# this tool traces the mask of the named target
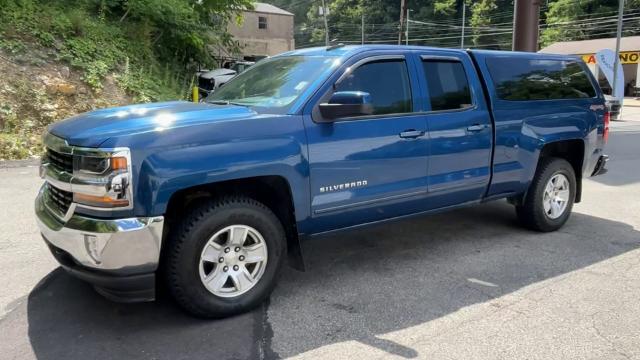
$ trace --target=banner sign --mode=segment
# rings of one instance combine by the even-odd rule
[[[640,64],[640,51],[628,51],[626,52],[620,52],[619,56],[621,64]],[[588,64],[593,64],[597,63],[596,54],[586,54],[581,56],[584,62]]]
[[[605,49],[598,51],[595,55],[597,65],[605,76],[608,81],[613,87],[615,56],[615,52],[609,49]],[[616,75],[616,87],[613,91],[613,96],[622,101],[624,94],[624,78],[622,65],[619,63],[617,68]]]

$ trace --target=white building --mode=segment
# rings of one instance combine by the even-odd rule
[[[557,42],[540,50],[540,52],[546,53],[565,54],[579,55],[597,77],[606,94],[610,92],[611,86],[604,77],[598,70],[596,63],[595,53],[603,49],[607,48],[615,51],[616,43],[616,38],[605,38],[601,39],[575,41]],[[640,96],[640,36],[621,37],[620,56],[620,61],[623,67],[625,90],[625,96]]]

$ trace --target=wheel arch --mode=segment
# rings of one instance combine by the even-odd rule
[[[299,270],[304,271],[304,261],[302,255],[301,246],[297,228],[293,195],[290,183],[285,177],[277,175],[258,176],[234,179],[197,185],[181,189],[172,194],[167,204],[165,216],[167,230],[165,234],[174,228],[182,213],[193,207],[195,204],[225,195],[233,194],[247,196],[267,206],[276,216],[280,221],[285,231],[287,244],[287,254],[289,265]]]
[[[571,138],[542,143],[537,153],[537,159],[536,164],[526,176],[528,180],[529,184],[524,192],[516,196],[509,197],[508,201],[513,204],[517,205],[521,205],[526,197],[531,183],[543,160],[551,157],[555,157],[564,159],[570,163],[574,171],[576,179],[576,188],[575,203],[581,202],[583,170],[585,161],[585,140],[578,138]]]
[[[575,203],[581,202],[582,186],[582,178],[585,156],[585,143],[583,139],[566,139],[547,143],[541,148],[536,167],[536,171],[541,162],[545,158],[554,157],[561,158],[567,161],[571,164],[575,174],[576,180],[576,188]]]

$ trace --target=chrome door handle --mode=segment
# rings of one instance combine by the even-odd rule
[[[480,124],[475,124],[467,127],[467,131],[474,132],[478,132],[483,130],[488,127],[486,126],[488,125]]]
[[[410,129],[412,130],[406,130],[400,133],[399,136],[402,138],[417,138],[425,135],[425,131],[416,130]]]

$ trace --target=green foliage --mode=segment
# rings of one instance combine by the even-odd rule
[[[353,26],[343,26],[330,29],[330,39],[337,38],[358,38],[360,31],[358,24],[360,24],[362,11],[368,11],[368,4],[362,0],[338,0],[331,2],[328,6],[331,19],[331,24],[349,24]],[[308,23],[313,25],[316,28],[311,31],[309,40],[324,43],[325,36],[324,29],[324,22],[323,18],[319,13],[318,7],[314,6],[309,9],[307,15]]]
[[[117,76],[116,79],[119,85],[126,90],[135,95],[133,99],[137,102],[148,102],[153,100],[158,101],[173,100],[178,98],[185,99],[189,96],[189,92],[191,83],[191,77],[181,76],[180,71],[171,71],[167,64],[164,69],[160,69],[152,67],[145,69],[146,68],[127,69]],[[152,74],[158,74],[159,72],[164,76],[152,76]]]
[[[124,36],[121,30],[101,22],[78,22],[74,23],[70,21],[69,26],[63,34],[64,41],[59,53],[59,58],[68,62],[72,65],[84,70],[84,80],[95,89],[100,89],[102,86],[102,81],[109,72],[115,70],[127,54],[127,50],[126,46],[133,46],[132,42]],[[76,36],[79,32],[83,36]]]
[[[119,83],[137,98],[149,101],[174,97],[183,97],[184,90],[180,87],[193,72],[192,66],[197,62],[206,66],[214,63],[207,46],[235,47],[233,40],[226,31],[226,24],[243,9],[252,6],[251,0],[56,0],[0,0],[0,48],[16,53],[24,49],[25,44],[34,43],[59,50],[58,60],[62,60],[83,71],[83,78],[94,90],[100,90],[105,77],[112,73],[120,79]],[[156,80],[166,77],[163,71],[178,72],[171,77],[182,79],[169,83],[174,87],[167,89]],[[121,74],[126,61],[128,74]]]
[[[497,43],[497,36],[493,35],[485,35],[492,32],[486,31],[491,29],[492,21],[491,15],[497,11],[498,7],[497,0],[481,0],[472,4],[471,6],[471,14],[470,23],[473,35],[472,41],[474,45]]]
[[[0,0],[0,48],[5,55],[20,57],[21,64],[66,63],[82,74],[82,79],[94,90],[88,95],[84,94],[76,100],[92,98],[91,105],[73,107],[81,110],[110,105],[109,96],[101,97],[101,93],[113,91],[114,83],[134,97],[134,101],[140,102],[187,99],[197,63],[207,67],[215,64],[210,52],[210,47],[224,47],[237,50],[237,44],[226,30],[227,22],[236,20],[240,11],[252,6],[251,0]],[[0,103],[0,159],[22,158],[39,154],[41,133],[47,125],[69,115],[69,109],[59,109],[53,98],[60,95],[45,92],[41,85],[34,87],[34,76],[5,86],[11,92],[12,108]]]
[[[450,16],[455,14],[457,10],[457,1],[455,0],[437,0],[434,4],[434,12],[436,13],[445,15]]]
[[[551,4],[547,13],[546,12],[547,23],[553,24],[566,22],[579,19],[585,15],[585,4],[586,4],[592,1],[581,1],[577,2],[574,0],[558,0]],[[581,27],[550,26],[543,31],[541,38],[544,47],[545,46],[557,41],[563,41],[583,36],[585,28]]]
[[[47,102],[47,97],[43,90],[33,89],[27,78],[15,83],[14,96],[21,100],[15,108],[5,104],[0,105],[0,159],[22,159],[40,152],[41,134],[41,130],[53,121],[49,116],[50,114]],[[18,115],[27,113],[34,115],[25,117]]]
[[[542,46],[546,46],[558,41],[582,40],[584,39],[606,37],[614,37],[616,32],[615,23],[611,22],[603,23],[611,26],[603,26],[602,18],[606,16],[615,16],[617,12],[619,4],[617,0],[557,0],[549,4],[549,8],[545,15],[547,27],[542,32],[541,38]],[[640,0],[627,0],[625,3],[625,12],[632,10],[637,10],[640,6]],[[626,28],[628,29],[622,34],[627,36],[636,34],[638,30],[633,28],[629,29],[630,22],[624,22]],[[590,21],[591,17],[595,20]]]
[[[0,49],[2,49],[8,53],[12,54],[16,54],[21,53],[26,49],[26,45],[22,42],[14,39],[8,39],[0,38]]]
[[[327,2],[330,12],[328,17],[330,38],[342,43],[359,43],[361,35],[361,15],[365,16],[365,43],[396,43],[398,37],[400,4],[399,0],[332,0]],[[458,47],[460,43],[459,36],[461,32],[463,0],[407,0],[407,9],[411,10],[410,19],[423,23],[410,22],[410,34],[411,44],[450,47]],[[475,44],[492,48],[501,48],[512,39],[510,34],[491,34],[505,30],[495,28],[494,24],[509,21],[508,14],[513,8],[513,0],[466,0],[466,44],[473,43],[469,37],[475,38]],[[304,47],[324,45],[324,29],[323,20],[318,11],[319,1],[309,2],[302,2],[294,0],[276,0],[275,4],[296,14],[296,45]],[[471,28],[477,23],[478,29]],[[298,16],[302,12],[304,16]]]
[[[28,142],[24,138],[12,134],[4,133],[0,133],[0,160],[11,159],[22,159],[26,158],[30,155]]]
[[[466,1],[466,45],[490,49],[511,49],[514,0],[407,0],[407,8],[411,10],[411,19],[426,22],[422,24],[411,23],[412,44],[453,47],[460,43],[459,35],[461,31],[463,1]],[[618,0],[551,0],[541,3],[541,47],[557,41],[577,40],[615,36],[615,24],[611,19],[615,16],[618,6]],[[331,13],[328,17],[330,38],[345,43],[359,43],[361,32],[361,14],[365,15],[365,42],[374,43],[395,43],[398,33],[400,2],[396,0],[326,0]],[[274,4],[296,14],[296,45],[301,47],[324,45],[324,22],[318,11],[320,1],[274,0]],[[637,20],[632,13],[627,16],[623,30],[623,36],[638,35]],[[640,0],[625,0],[625,13],[640,8]],[[601,17],[607,17],[607,21],[603,22]]]

